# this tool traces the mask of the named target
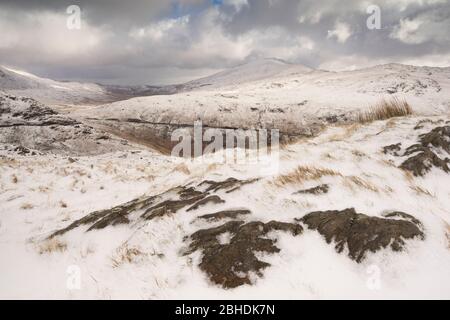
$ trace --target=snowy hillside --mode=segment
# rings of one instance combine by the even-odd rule
[[[5,258],[0,265],[0,298],[136,298],[140,299],[185,298],[265,299],[378,298],[450,298],[450,233],[449,194],[450,118],[446,116],[399,118],[362,125],[331,126],[319,136],[282,147],[279,154],[280,164],[278,171],[262,173],[260,164],[250,159],[242,163],[222,163],[210,155],[192,160],[162,156],[144,151],[125,151],[90,157],[77,157],[71,160],[57,155],[24,155],[0,149],[0,251]]]
[[[24,154],[50,153],[54,154],[77,155],[87,155],[100,154],[114,151],[129,150],[128,141],[118,139],[104,132],[92,128],[64,115],[59,114],[50,108],[31,98],[22,97],[18,97],[0,92],[0,145],[4,145],[8,150],[17,150]]]
[[[114,101],[106,90],[99,85],[90,83],[64,82],[41,78],[26,72],[4,67],[0,67],[0,90],[6,91],[14,95],[29,97],[39,100],[40,102],[52,104],[79,104],[83,103],[87,104],[111,101]]]
[[[392,64],[348,72],[331,72],[314,70],[272,59],[263,59],[182,85],[166,87],[104,87],[44,80],[25,73],[2,69],[0,99],[0,250],[4,258],[0,264],[0,298],[204,299],[445,298],[450,296],[450,69],[407,66]],[[157,152],[170,150],[171,133],[179,127],[190,128],[196,120],[202,120],[204,126],[224,129],[275,128],[288,138],[267,153],[265,147],[257,150],[228,149],[194,158],[171,157]],[[407,100],[414,113],[390,115],[381,121],[365,120],[357,116],[382,100]],[[113,92],[116,98],[142,93],[175,93],[136,98],[97,106],[87,105]]]
[[[237,67],[195,82],[196,86],[190,91],[167,96],[141,97],[87,109],[75,112],[74,116],[83,119],[90,119],[92,124],[114,127],[126,132],[134,131],[136,122],[147,123],[147,127],[168,124],[173,125],[191,125],[197,120],[202,120],[204,125],[215,127],[248,128],[276,128],[289,135],[309,135],[315,132],[317,127],[328,123],[352,121],[360,111],[366,110],[382,100],[395,98],[408,101],[415,114],[430,115],[448,114],[450,110],[450,68],[417,67],[394,64],[385,65],[349,72],[329,72],[309,69],[274,60],[258,60],[257,62]],[[113,123],[104,119],[113,119]],[[133,122],[130,130],[130,118]]]
[[[302,65],[297,65],[288,63],[282,60],[270,58],[263,59],[257,59],[249,62],[226,70],[210,76],[189,82],[183,85],[184,90],[193,90],[203,88],[209,89],[212,88],[222,88],[228,86],[234,86],[251,82],[276,78],[285,76],[302,75],[312,71],[312,69]]]

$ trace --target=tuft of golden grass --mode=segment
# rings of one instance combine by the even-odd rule
[[[28,203],[23,203],[20,208],[23,210],[29,210],[34,208],[34,206],[32,204]]]
[[[411,189],[416,192],[417,195],[424,195],[432,197],[434,197],[432,193],[426,189],[416,185],[411,185],[410,188]]]
[[[189,169],[186,165],[187,164],[182,163],[178,165],[171,171],[174,172],[180,172],[186,175],[190,175],[191,173]]]
[[[329,142],[336,142],[345,140],[351,137],[354,133],[358,131],[359,128],[361,128],[361,124],[357,123],[353,123],[351,124],[347,124],[342,126],[344,130],[340,132],[332,135],[329,138]]]
[[[130,247],[129,248],[127,244],[125,244],[116,249],[116,251],[115,255],[112,259],[112,264],[114,268],[116,268],[126,263],[132,263],[138,260],[137,259],[137,258],[142,256],[145,254],[138,248],[134,247]]]
[[[403,171],[403,174],[405,178],[405,180],[411,183],[413,183],[415,177],[414,176],[410,171]]]
[[[413,114],[413,110],[406,100],[400,100],[395,97],[390,100],[382,99],[379,103],[372,107],[367,111],[361,112],[358,116],[357,121],[360,123],[365,123],[379,120],[383,120],[411,115]]]
[[[56,252],[64,252],[67,248],[67,244],[63,243],[62,241],[55,237],[54,238],[48,239],[39,244],[38,249],[39,254],[42,254]]]
[[[447,224],[446,222],[446,226],[447,232],[446,230],[446,235],[448,242],[448,249],[450,249],[450,224]]]
[[[354,186],[372,191],[372,192],[379,193],[379,188],[375,185],[368,181],[356,176],[346,176],[343,182],[344,186],[348,187],[349,189],[353,190],[353,186]]]
[[[294,184],[302,184],[306,181],[311,180],[316,180],[324,176],[343,176],[339,172],[326,168],[306,166],[300,166],[291,172],[287,174],[279,176],[273,181],[275,185],[280,187],[285,185]]]

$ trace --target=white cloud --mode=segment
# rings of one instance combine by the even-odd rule
[[[427,41],[423,33],[419,32],[420,27],[423,22],[419,20],[412,20],[407,18],[405,19],[401,19],[399,25],[395,26],[393,30],[390,35],[391,38],[400,40],[405,43],[412,44],[418,44]]]
[[[47,76],[51,77],[53,71],[60,79],[67,75],[80,79],[88,74],[92,79],[134,79],[149,83],[170,82],[170,78],[178,79],[177,73],[188,79],[189,74],[200,74],[199,70],[222,69],[242,62],[254,56],[275,57],[316,67],[320,65],[330,69],[353,68],[385,62],[401,62],[408,58],[419,64],[433,64],[430,53],[444,58],[450,51],[450,6],[441,4],[446,0],[348,0],[336,1],[314,0],[291,1],[273,0],[223,0],[223,5],[213,6],[209,0],[192,0],[156,1],[132,0],[126,4],[116,0],[105,6],[100,0],[92,0],[82,10],[82,30],[67,30],[65,10],[54,8],[46,2],[44,9],[24,5],[13,8],[0,4],[0,59],[2,63],[25,69],[51,70]],[[367,7],[371,4],[380,5],[383,30],[373,31],[366,29]],[[352,59],[341,58],[344,53]],[[440,59],[443,64],[448,60]]]
[[[340,43],[345,43],[349,38],[352,34],[351,28],[348,24],[341,22],[336,22],[335,27],[334,25],[334,30],[329,30],[328,33],[327,38],[336,38],[336,40]]]
[[[235,10],[239,12],[243,7],[249,7],[249,5],[248,0],[224,0],[223,3],[223,4],[232,6],[236,9]]]
[[[420,44],[429,41],[433,41],[439,44],[448,44],[450,41],[450,35],[448,31],[450,27],[450,6],[445,10],[434,10],[423,13],[413,18],[405,18],[400,20],[399,24],[396,25],[390,34],[391,39],[396,39],[408,44]]]
[[[141,40],[148,39],[156,41],[162,39],[170,33],[177,32],[184,33],[188,24],[190,20],[190,16],[186,15],[175,19],[166,19],[142,28],[135,28],[131,30],[129,34],[133,38],[137,40]]]
[[[0,49],[6,51],[13,50],[20,55],[32,56],[41,61],[69,61],[72,59],[78,60],[88,57],[101,48],[102,42],[112,35],[109,32],[99,27],[94,27],[82,20],[81,30],[69,30],[66,25],[67,17],[65,14],[58,14],[50,12],[43,12],[39,14],[21,14],[20,16],[0,14],[0,34],[2,34],[2,40],[0,45]],[[21,28],[17,28],[15,20],[20,18],[21,24]]]

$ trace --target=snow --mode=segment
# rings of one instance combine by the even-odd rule
[[[340,73],[306,69],[304,66],[292,65],[277,61],[264,60],[234,68],[201,80],[185,85],[190,91],[175,94],[135,98],[95,107],[77,110],[73,113],[82,118],[113,118],[125,121],[131,118],[155,123],[192,124],[200,118],[205,125],[216,127],[233,127],[246,128],[275,127],[283,132],[299,134],[308,133],[308,127],[322,123],[328,118],[336,117],[342,120],[354,118],[359,111],[366,110],[384,99],[390,100],[394,97],[408,102],[417,115],[433,115],[448,114],[450,110],[450,68],[440,68],[418,67],[392,64],[365,69]]]
[[[275,59],[261,59],[177,87],[178,93],[166,96],[141,97],[100,106],[87,106],[86,99],[98,102],[104,99],[104,88],[97,85],[43,79],[21,71],[0,67],[0,88],[9,93],[33,97],[53,105],[67,104],[71,116],[84,121],[89,118],[127,120],[137,119],[149,122],[192,125],[198,118],[211,127],[274,127],[289,133],[308,133],[310,126],[319,125],[322,130],[318,136],[302,139],[282,147],[279,153],[279,165],[267,170],[266,165],[275,163],[270,156],[265,163],[256,162],[254,150],[245,161],[230,162],[232,150],[224,151],[227,161],[219,161],[220,155],[206,155],[193,160],[165,156],[131,143],[124,146],[119,138],[96,139],[105,132],[92,128],[92,135],[80,135],[87,124],[70,125],[53,128],[35,126],[48,118],[69,122],[71,118],[61,115],[39,115],[31,120],[14,116],[16,112],[26,113],[32,100],[25,98],[11,99],[2,94],[0,158],[0,298],[109,299],[321,299],[330,298],[385,299],[450,298],[450,176],[436,167],[423,177],[411,177],[398,167],[406,158],[383,154],[382,147],[400,142],[404,148],[417,143],[418,136],[449,120],[450,69],[408,66],[393,64],[340,73],[316,70]],[[189,245],[187,237],[196,231],[222,224],[196,218],[202,215],[237,208],[251,210],[251,214],[239,217],[245,221],[292,221],[314,211],[355,208],[357,212],[380,217],[387,211],[403,211],[421,220],[426,237],[424,241],[408,240],[404,251],[396,252],[386,249],[370,255],[360,264],[339,253],[316,232],[309,230],[297,237],[281,232],[272,232],[267,236],[276,240],[281,252],[276,254],[258,254],[258,258],[271,264],[260,277],[254,275],[251,285],[225,290],[211,282],[199,268],[201,252],[183,255]],[[196,185],[205,180],[223,180],[231,178],[259,180],[231,194],[219,192],[225,203],[207,205],[188,213],[184,210],[149,221],[138,219],[138,212],[130,217],[130,223],[89,232],[82,226],[49,241],[49,235],[94,211],[111,208],[145,195],[159,195],[177,186]],[[330,124],[326,118],[350,119],[383,98],[407,99],[416,115],[366,124]],[[276,179],[300,166],[333,169],[337,174],[292,184],[278,185]],[[299,190],[315,187],[321,184],[329,184],[329,192],[321,195],[295,194]],[[34,155],[20,155],[15,149],[19,145],[38,150]],[[80,288],[70,281],[79,270]],[[30,124],[20,128],[5,127],[17,122]],[[230,241],[229,234],[222,234],[219,240],[222,244]],[[420,120],[427,120],[420,129],[414,129]],[[444,158],[445,153],[433,150]]]
[[[60,155],[19,156],[0,149],[0,251],[3,257],[0,264],[0,298],[139,299],[277,299],[372,298],[377,299],[410,298],[450,298],[450,250],[446,235],[450,221],[450,177],[436,168],[423,178],[409,178],[397,167],[403,159],[381,153],[384,145],[400,142],[406,147],[416,142],[418,134],[426,132],[435,126],[426,122],[423,129],[413,130],[418,121],[425,119],[448,121],[448,117],[420,117],[416,116],[372,123],[364,126],[330,126],[319,136],[286,146],[280,150],[280,171],[262,176],[255,162],[239,163],[214,163],[211,155],[191,160],[169,157],[146,151],[125,151],[78,158],[75,163]],[[386,249],[370,255],[359,265],[344,254],[339,254],[316,232],[305,230],[303,235],[296,237],[280,232],[273,232],[267,236],[276,238],[281,252],[273,255],[261,254],[259,258],[270,263],[262,278],[254,276],[254,284],[227,290],[211,283],[198,266],[202,254],[182,255],[188,245],[185,237],[200,229],[218,225],[222,222],[211,223],[195,218],[201,215],[231,208],[249,208],[253,213],[242,218],[246,221],[292,221],[312,211],[354,207],[359,212],[372,216],[381,216],[386,210],[399,210],[411,214],[423,223],[426,236],[425,240],[408,240],[405,251],[398,253]],[[192,212],[183,211],[151,221],[139,221],[131,219],[132,223],[85,233],[83,228],[76,229],[59,238],[66,249],[40,253],[48,235],[93,211],[112,207],[143,195],[156,195],[176,186],[200,182],[206,179],[222,180],[230,177],[243,179],[260,177],[260,181],[242,187],[238,193],[220,195],[227,203],[206,206]],[[291,172],[296,167],[305,165],[335,169],[341,176],[327,176],[300,184],[277,186],[274,182],[279,175]],[[322,195],[292,195],[296,191],[322,183],[330,184],[330,193]],[[81,272],[81,289],[71,289],[66,285],[70,275],[66,272],[70,266],[77,266]],[[376,191],[350,183],[353,175],[375,187]],[[128,249],[137,249],[128,261],[122,259]],[[429,195],[413,191],[415,185],[428,191]],[[180,170],[180,165],[186,166],[190,174]],[[26,203],[32,206],[24,210]]]
[[[58,105],[72,105],[90,102],[102,102],[111,101],[105,89],[99,85],[95,84],[72,82],[62,82],[39,77],[27,72],[7,67],[0,66],[0,88],[13,95],[31,97],[44,103]]]

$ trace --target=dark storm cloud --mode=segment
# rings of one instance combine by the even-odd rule
[[[183,0],[173,1],[66,0],[26,1],[22,0],[0,0],[0,63],[36,72],[42,75],[64,79],[75,79],[116,83],[159,83],[178,82],[199,76],[257,57],[268,56],[281,58],[315,67],[339,69],[363,66],[389,62],[442,65],[450,65],[450,3],[445,0],[373,0],[369,1],[351,0],[332,1],[318,0]],[[70,30],[66,29],[67,7],[74,4],[82,8],[82,30]],[[366,11],[368,5],[378,5],[381,10],[382,29],[370,31],[365,23],[369,15]]]

